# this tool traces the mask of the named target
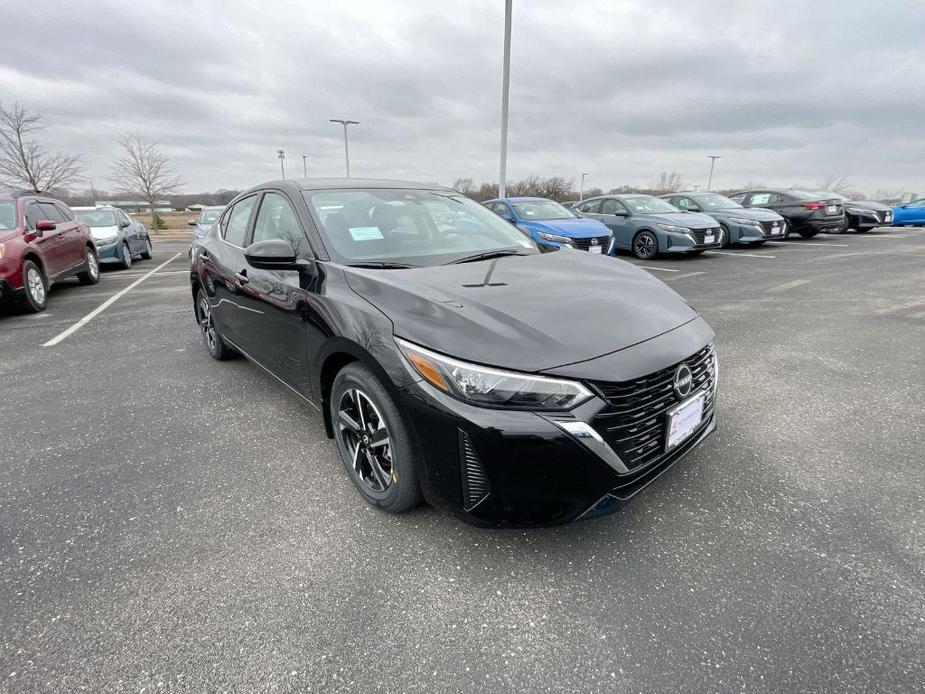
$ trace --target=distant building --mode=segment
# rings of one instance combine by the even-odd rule
[[[117,200],[115,201],[99,201],[95,202],[95,206],[111,206],[119,208],[127,212],[136,213],[150,213],[150,207],[148,203],[144,201],[131,201]],[[162,200],[155,203],[155,208],[157,212],[169,212],[174,210],[169,200]]]

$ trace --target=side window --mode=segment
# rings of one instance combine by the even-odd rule
[[[120,210],[119,209],[118,215],[121,222],[131,224],[132,220],[131,219],[124,211]]]
[[[41,210],[42,218],[48,220],[53,221],[57,223],[66,221],[66,219],[54,204],[50,202],[39,202],[38,204]]]
[[[769,203],[776,203],[785,202],[785,197],[781,194],[777,193],[773,193],[769,196],[770,198]]]
[[[612,215],[619,214],[626,211],[625,207],[618,201],[614,199],[606,199],[602,204],[600,210],[600,214],[608,214]]]
[[[601,206],[601,200],[591,200],[593,201],[584,202],[578,206],[579,211],[586,213],[598,213]]]
[[[254,227],[253,242],[264,241],[274,239],[283,239],[290,242],[298,255],[305,244],[305,238],[296,215],[287,199],[278,193],[267,193],[264,197],[258,212]]]
[[[751,196],[750,205],[754,206],[758,206],[768,204],[772,197],[770,193],[756,193]]]
[[[42,211],[37,202],[28,202],[25,207],[25,213],[26,227],[29,229],[34,230],[38,221],[44,218]]]
[[[229,213],[224,231],[224,238],[227,242],[236,246],[243,247],[246,235],[248,223],[258,196],[251,196],[236,203]]]
[[[737,203],[742,204],[748,194],[743,192],[744,193],[738,193],[728,197],[732,200]]]
[[[55,205],[61,215],[63,215],[64,219],[68,221],[74,221],[76,218],[74,214],[70,209],[62,203],[56,202]]]
[[[667,200],[669,203],[682,210],[686,210],[690,209],[692,201],[685,197],[673,197]]]

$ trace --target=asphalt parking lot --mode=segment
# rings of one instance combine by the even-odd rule
[[[925,676],[925,453],[922,442],[925,341],[925,230],[886,229],[654,261],[646,267],[690,300],[715,328],[721,365],[718,431],[619,514],[548,530],[480,531],[427,507],[397,518],[368,508],[352,487],[316,413],[244,360],[216,363],[202,350],[192,316],[184,241],[158,242],[154,260],[105,274],[94,288],[68,281],[52,289],[48,312],[30,316],[0,310],[0,418],[3,434],[0,474],[0,691],[734,691],[921,691]],[[57,336],[176,254],[180,254],[69,335]]]

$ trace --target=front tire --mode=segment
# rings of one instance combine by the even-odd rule
[[[422,502],[417,470],[417,455],[405,422],[392,396],[377,375],[365,365],[354,362],[343,368],[334,379],[329,405],[329,410],[339,454],[354,485],[367,502],[389,513],[404,513]]]
[[[122,249],[122,258],[121,267],[124,269],[129,269],[132,265],[133,260],[131,252],[129,246],[127,242],[123,242]]]
[[[96,285],[100,280],[100,272],[98,256],[96,251],[88,247],[86,250],[85,263],[86,269],[77,275],[79,282],[84,285]]]
[[[141,254],[141,258],[145,260],[150,260],[153,256],[153,245],[149,237],[146,237],[145,242],[145,250]]]
[[[722,239],[721,248],[727,249],[731,247],[732,243],[730,238],[730,234],[729,229],[724,225],[720,225],[720,232],[722,235]]]
[[[634,237],[632,245],[632,252],[638,258],[644,260],[650,260],[656,257],[658,250],[658,240],[653,232],[645,230],[640,232]]]
[[[232,350],[225,344],[217,327],[214,323],[211,305],[204,290],[200,288],[197,294],[195,310],[197,321],[202,335],[203,343],[212,358],[221,361],[226,360],[232,356]]]
[[[28,260],[23,263],[24,297],[24,302],[26,310],[32,313],[38,313],[44,311],[47,306],[48,282],[41,268],[34,261]]]
[[[817,230],[804,230],[799,232],[799,235],[803,238],[811,238],[815,236],[819,233]]]

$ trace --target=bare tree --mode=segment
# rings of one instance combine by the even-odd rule
[[[652,190],[656,193],[667,193],[680,191],[683,186],[683,181],[681,175],[675,171],[670,172],[662,171],[657,179],[652,186]]]
[[[37,192],[59,190],[81,178],[82,168],[79,155],[51,154],[34,139],[34,134],[43,129],[41,116],[15,102],[11,109],[4,109],[0,103],[0,182],[12,187],[25,187]]]
[[[152,215],[152,226],[157,230],[160,220],[156,212],[158,201],[175,192],[183,185],[182,179],[173,171],[170,161],[161,151],[158,142],[147,141],[138,133],[126,133],[117,139],[123,154],[113,163],[111,179],[122,191],[139,197],[149,204]]]
[[[843,194],[850,189],[851,183],[846,176],[837,176],[833,174],[828,176],[820,185],[820,189],[826,191],[832,191]]]
[[[474,182],[471,177],[457,178],[452,187],[455,190],[464,195],[471,197],[475,191],[474,186]]]
[[[747,190],[762,189],[768,187],[762,182],[757,180],[749,179],[745,183],[742,189]]]

